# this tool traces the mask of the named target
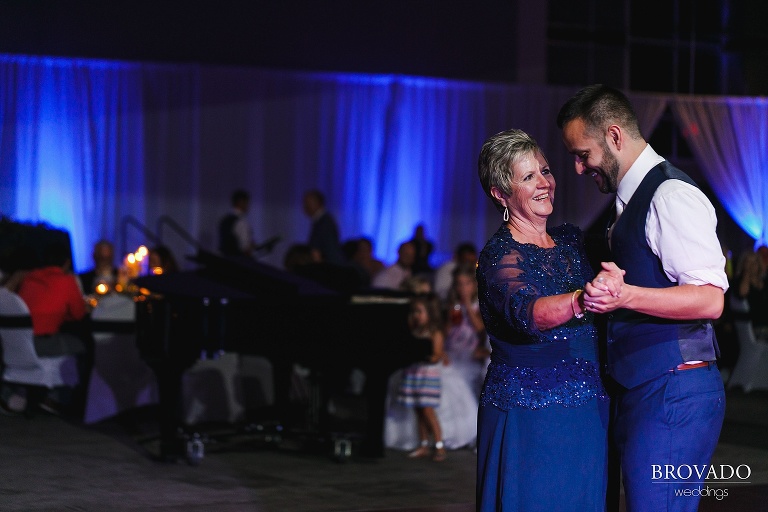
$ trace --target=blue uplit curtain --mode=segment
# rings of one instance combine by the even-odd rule
[[[679,121],[683,135],[691,148],[707,180],[718,198],[739,226],[759,244],[768,244],[768,100],[759,98],[697,98],[681,97],[673,99],[672,108]]]
[[[537,87],[507,86],[399,76],[284,72],[226,67],[187,68],[188,80],[182,80],[184,68],[175,68],[174,87],[165,86],[193,103],[152,107],[146,115],[147,181],[163,180],[160,192],[148,186],[148,217],[170,213],[207,247],[215,247],[216,222],[227,211],[230,191],[241,186],[250,192],[252,200],[249,215],[257,241],[277,234],[283,241],[266,261],[279,266],[286,248],[307,238],[310,223],[301,210],[301,197],[307,189],[317,188],[325,193],[329,210],[337,216],[342,237],[371,236],[379,258],[392,263],[399,243],[410,237],[416,224],[424,222],[428,236],[436,242],[436,263],[449,256],[456,244],[469,240],[480,246],[499,225],[499,216],[481,190],[476,175],[476,156],[486,136],[514,126],[530,131],[545,149],[561,184],[552,224],[568,221],[587,227],[606,201],[591,181],[576,177],[554,121],[557,110],[572,91]],[[144,79],[166,83],[170,77],[152,73]],[[175,129],[157,128],[167,126],[169,115],[179,120]],[[171,148],[188,148],[188,152],[172,150],[162,140],[173,135]],[[155,196],[165,200],[165,210],[155,207]],[[146,102],[158,97],[155,85]],[[190,250],[181,243],[178,253]]]
[[[417,225],[424,222],[426,236],[438,242],[435,249],[449,253],[458,240],[451,240],[452,231],[463,234],[464,238],[474,241],[483,237],[486,226],[487,202],[476,177],[476,154],[486,133],[481,110],[481,91],[477,86],[416,78],[400,77],[391,86],[392,104],[383,132],[386,151],[381,155],[379,172],[381,187],[376,226],[377,240],[393,249],[398,244],[411,238]],[[455,244],[442,244],[442,240],[450,240]],[[395,253],[390,252],[388,256],[391,261]]]
[[[213,168],[211,175],[204,175],[201,163],[201,154],[212,146],[202,144],[200,122],[201,83],[198,68],[190,66],[164,65],[147,65],[142,68],[143,114],[143,127],[137,135],[143,138],[143,203],[128,204],[128,212],[148,231],[165,233],[163,240],[146,239],[145,231],[132,224],[121,224],[117,247],[125,251],[135,251],[139,244],[153,245],[162,243],[172,249],[182,265],[186,262],[180,257],[196,252],[177,232],[169,229],[167,224],[157,225],[164,216],[169,216],[193,238],[197,238],[197,229],[205,215],[201,208],[211,182],[228,179],[219,168]],[[131,173],[134,169],[124,168],[123,172]]]
[[[337,218],[343,239],[366,235],[374,239],[377,256],[390,264],[395,258],[397,245],[411,236],[416,225],[422,222],[436,247],[435,265],[448,257],[458,243],[470,240],[480,247],[500,224],[500,217],[482,191],[476,176],[476,160],[482,142],[490,135],[512,127],[529,131],[544,149],[558,183],[550,226],[568,221],[587,229],[611,198],[598,192],[591,178],[576,175],[554,120],[561,105],[574,91],[570,88],[479,83],[404,76],[285,72],[219,66],[135,64],[84,60],[2,56],[0,60],[0,195],[2,214],[21,221],[43,221],[68,230],[72,237],[77,271],[89,267],[92,243],[101,238],[111,239],[120,250],[134,250],[138,244],[161,242],[169,246],[183,265],[195,249],[184,235],[166,227],[160,240],[149,239],[147,233],[158,236],[161,217],[170,217],[205,248],[216,249],[216,223],[230,209],[229,198],[235,188],[245,188],[252,196],[249,218],[257,241],[277,235],[283,240],[263,261],[279,266],[289,245],[306,241],[310,225],[300,206],[304,191],[316,187],[326,194],[328,208]],[[658,98],[638,104],[638,115],[653,126],[663,110]]]
[[[64,59],[0,57],[0,88],[2,96],[2,136],[0,140],[0,174],[2,181],[2,214],[17,220],[45,223],[68,230],[72,239],[75,266],[81,268],[89,263],[92,244],[99,238],[112,238],[121,217],[126,211],[123,204],[140,205],[143,199],[141,77],[136,66]]]

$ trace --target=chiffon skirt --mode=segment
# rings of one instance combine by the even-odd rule
[[[608,402],[594,398],[582,406],[568,408],[558,404],[536,410],[518,407],[505,411],[491,405],[480,406],[478,420],[477,510],[485,512],[497,511],[544,512],[583,512],[604,511],[607,480],[607,440]]]

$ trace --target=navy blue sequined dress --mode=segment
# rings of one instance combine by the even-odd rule
[[[481,313],[492,345],[491,361],[481,395],[478,423],[477,511],[577,511],[582,512],[601,511],[605,508],[608,400],[599,375],[596,332],[590,314],[545,331],[539,330],[533,320],[534,301],[541,297],[568,293],[583,287],[594,275],[585,256],[581,231],[577,227],[567,224],[548,230],[556,245],[550,249],[516,242],[504,224],[490,239],[481,253],[477,270]]]

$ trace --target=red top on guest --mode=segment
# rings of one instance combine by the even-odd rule
[[[60,266],[49,266],[33,270],[26,274],[19,287],[18,294],[28,306],[33,326],[34,335],[47,335],[59,332],[62,324],[67,321],[81,320],[86,315],[86,306],[81,292],[73,275],[64,271]]]

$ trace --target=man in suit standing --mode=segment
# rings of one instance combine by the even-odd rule
[[[325,208],[325,197],[320,191],[313,189],[305,193],[303,199],[303,209],[306,215],[311,218],[312,224],[308,244],[319,254],[322,262],[338,265],[346,263],[341,246],[338,227],[334,218]]]
[[[231,199],[232,210],[219,221],[219,250],[223,256],[243,256],[252,257],[255,247],[253,241],[252,232],[247,218],[247,214],[250,202],[250,197],[247,191],[240,189],[233,191]]]
[[[725,261],[715,230],[717,221],[713,205],[688,176],[657,154],[642,136],[630,101],[619,91],[600,84],[584,88],[563,105],[557,119],[567,150],[575,157],[576,174],[592,176],[602,193],[616,193],[616,213],[607,234],[613,263],[602,263],[603,269],[584,289],[584,301],[589,312],[607,314],[607,372],[621,385],[616,399],[615,438],[619,450],[628,512],[647,511],[697,511],[700,494],[695,492],[707,475],[687,475],[685,467],[708,467],[719,437],[725,410],[725,398],[722,380],[716,362],[719,353],[712,322],[722,314],[728,282],[724,271]]]

